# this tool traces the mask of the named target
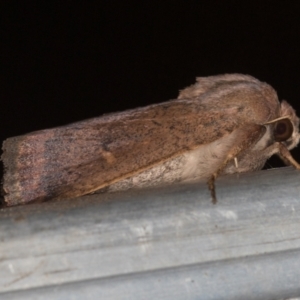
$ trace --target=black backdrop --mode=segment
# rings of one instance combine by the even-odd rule
[[[235,72],[249,74],[269,83],[277,90],[279,97],[288,100],[300,114],[300,1],[294,1],[146,1],[82,1],[63,0],[59,1],[2,1],[1,6],[1,86],[0,90],[1,108],[0,140],[32,131],[61,125],[100,115],[104,113],[132,108],[171,99],[177,96],[178,90],[193,83],[196,77]],[[300,162],[300,148],[293,151],[294,157]],[[274,160],[269,163],[273,166],[278,166],[278,161]]]

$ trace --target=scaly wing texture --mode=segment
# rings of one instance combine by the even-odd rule
[[[262,124],[278,116],[280,109],[279,103],[275,92],[271,87],[263,83],[241,80],[235,82],[223,80],[210,87],[197,98],[175,100],[142,108],[104,116],[56,128],[34,132],[26,135],[10,138],[4,142],[2,159],[5,167],[4,185],[5,199],[8,205],[12,205],[53,198],[63,198],[77,196],[85,194],[137,173],[201,145],[209,143],[231,133],[236,129],[249,124]]]

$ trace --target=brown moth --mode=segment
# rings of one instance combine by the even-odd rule
[[[300,136],[298,130],[299,120],[291,106],[285,101],[279,102],[276,92],[271,86],[247,75],[234,74],[223,75],[197,78],[197,83],[179,92],[178,99],[137,109],[106,115],[61,127],[33,132],[25,135],[10,138],[3,142],[3,159],[5,170],[3,186],[6,204],[9,206],[56,198],[60,199],[80,196],[105,188],[111,191],[195,180],[207,180],[214,204],[216,201],[214,182],[219,175],[246,172],[261,169],[269,157],[276,153],[286,163],[300,170],[300,165],[294,160],[289,151],[298,144]]]

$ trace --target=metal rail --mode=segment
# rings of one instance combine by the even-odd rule
[[[217,180],[218,205],[212,205],[206,184],[190,184],[111,194],[96,194],[74,199],[8,208],[3,208],[0,213],[0,299],[191,299],[284,299],[300,296],[300,172],[288,167],[236,176],[225,176]]]

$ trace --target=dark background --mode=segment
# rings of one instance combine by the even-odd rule
[[[25,1],[1,1],[1,80],[0,97],[1,109],[0,140],[32,131],[61,125],[100,115],[104,113],[123,110],[176,98],[178,90],[193,83],[196,77],[235,72],[249,74],[271,84],[278,92],[280,99],[285,98],[300,113],[300,1],[157,1],[61,1]],[[300,162],[300,150],[296,149],[292,154]],[[270,164],[277,167],[278,162],[274,160]]]

